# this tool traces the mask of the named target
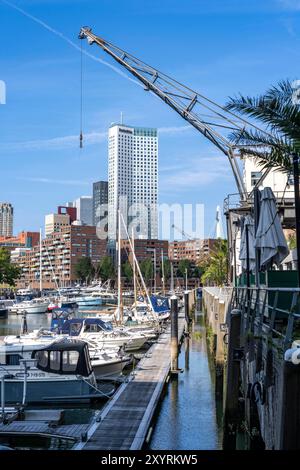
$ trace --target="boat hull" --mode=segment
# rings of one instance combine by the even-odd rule
[[[27,381],[26,403],[44,403],[58,400],[65,402],[77,402],[88,401],[90,400],[86,397],[90,395],[92,400],[95,390],[87,383],[85,381],[76,379],[72,380],[55,380],[50,379],[46,380]],[[23,379],[13,379],[9,380],[5,380],[5,404],[11,404],[22,403],[23,391],[24,383]]]
[[[126,358],[128,359],[116,359],[115,361],[111,361],[105,364],[103,364],[103,362],[95,360],[96,361],[92,361],[92,366],[96,379],[96,380],[100,380],[106,377],[112,377],[120,375],[124,368],[130,361],[130,359]]]
[[[4,308],[0,308],[0,319],[6,319],[8,316],[8,309]]]

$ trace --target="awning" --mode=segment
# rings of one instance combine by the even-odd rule
[[[275,197],[271,188],[267,187],[261,191],[261,204],[259,222],[256,235],[255,247],[260,249],[260,269],[266,269],[271,268],[273,264],[279,266],[282,260],[288,255],[289,251],[278,214]]]
[[[248,239],[249,255],[248,253],[249,259],[249,267],[250,271],[255,272],[255,249],[254,242],[255,244],[254,227],[254,221],[251,215],[245,216],[243,226],[241,238],[239,258],[241,262],[242,270],[245,271],[247,270],[247,245],[246,236],[247,232],[246,227],[248,227]]]

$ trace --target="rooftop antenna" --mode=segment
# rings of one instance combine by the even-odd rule
[[[123,113],[122,110],[120,114],[121,118],[121,122],[120,120],[122,126],[123,124]]]

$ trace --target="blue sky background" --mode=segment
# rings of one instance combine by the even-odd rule
[[[0,80],[5,80],[7,87],[7,104],[0,106],[0,160],[1,164],[0,201],[11,201],[15,209],[15,232],[22,230],[36,230],[44,224],[44,214],[55,211],[57,205],[82,195],[91,194],[91,182],[107,178],[107,130],[110,123],[119,121],[120,111],[124,112],[124,122],[130,125],[158,127],[160,131],[159,142],[159,173],[160,203],[205,203],[205,233],[211,236],[216,205],[222,205],[225,195],[236,191],[229,165],[225,157],[162,102],[102,63],[84,56],[84,148],[79,150],[80,108],[80,53],[67,42],[13,7],[5,0],[0,0],[1,45],[0,50]],[[184,0],[126,0],[13,0],[13,4],[38,18],[80,46],[77,36],[82,25],[92,26],[94,32],[191,87],[222,104],[227,98],[239,92],[250,95],[259,93],[283,78],[299,79],[300,47],[300,0]],[[112,64],[112,60],[95,46],[91,47],[85,41],[84,49]]]

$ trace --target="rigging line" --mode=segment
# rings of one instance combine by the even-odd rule
[[[83,146],[83,49],[82,40],[81,42],[81,50],[80,69],[80,147],[82,150]]]

